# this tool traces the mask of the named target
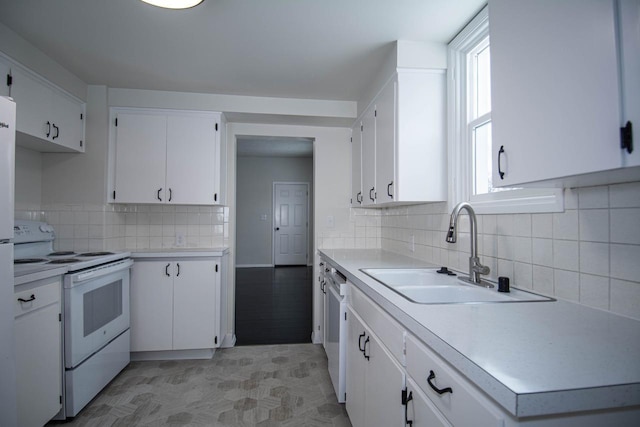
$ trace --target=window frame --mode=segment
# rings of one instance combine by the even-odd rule
[[[454,38],[448,45],[447,93],[448,113],[448,151],[449,198],[450,208],[462,201],[469,201],[474,207],[475,213],[484,214],[532,213],[547,212],[562,212],[564,208],[563,188],[523,188],[478,195],[474,195],[472,190],[474,173],[472,137],[472,126],[491,120],[491,111],[472,121],[468,120],[472,112],[472,107],[468,103],[468,93],[472,88],[472,83],[468,73],[467,55],[476,50],[489,36],[489,21],[488,6],[485,6]]]

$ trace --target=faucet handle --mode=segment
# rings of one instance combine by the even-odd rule
[[[488,275],[490,273],[490,269],[488,266],[480,265],[482,264],[478,264],[473,267],[473,269],[474,271],[480,274],[484,275]]]

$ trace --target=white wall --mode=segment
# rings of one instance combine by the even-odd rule
[[[314,195],[314,235],[317,241],[322,235],[352,236],[355,228],[350,217],[350,169],[351,161],[350,128],[336,128],[233,123],[227,127],[228,161],[228,203],[230,211],[229,241],[231,250],[230,259],[230,283],[235,284],[236,247],[237,232],[235,219],[237,215],[236,186],[236,140],[238,136],[262,136],[310,138],[314,140],[313,191]],[[319,288],[315,286],[313,296],[313,324],[316,331],[320,329],[323,314],[320,307],[321,297]],[[228,312],[229,316],[228,323],[234,331],[235,301],[235,287],[229,290]],[[317,273],[318,258],[314,252],[314,278]],[[326,218],[331,215],[334,219],[333,227],[328,226]],[[319,336],[314,335],[313,340],[318,343]]]
[[[236,222],[237,226],[236,251],[236,266],[268,266],[273,265],[272,247],[273,243],[273,182],[285,181],[294,182],[309,182],[309,230],[313,231],[313,160],[310,156],[306,158],[296,157],[237,157],[237,189]],[[313,236],[311,231],[308,240],[309,261],[313,261]],[[266,220],[261,220],[261,215],[266,215]]]
[[[16,148],[15,161],[15,210],[39,210],[41,205],[42,173],[42,154],[38,152],[17,146]]]

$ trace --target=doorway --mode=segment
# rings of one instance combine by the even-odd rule
[[[236,171],[236,222],[235,319],[236,345],[310,343],[313,329],[313,286],[312,269],[309,265],[313,248],[312,234],[308,231],[313,229],[313,140],[308,138],[289,138],[246,136],[237,136]]]
[[[308,232],[309,228],[308,213],[308,204],[309,184],[300,182],[273,182],[274,227],[273,236],[273,266],[294,265],[308,265]]]

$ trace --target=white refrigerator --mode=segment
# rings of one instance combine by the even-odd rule
[[[16,394],[14,316],[14,298],[13,245],[9,240],[13,238],[14,216],[15,143],[16,104],[9,98],[0,97],[0,417],[2,426],[17,426]]]

